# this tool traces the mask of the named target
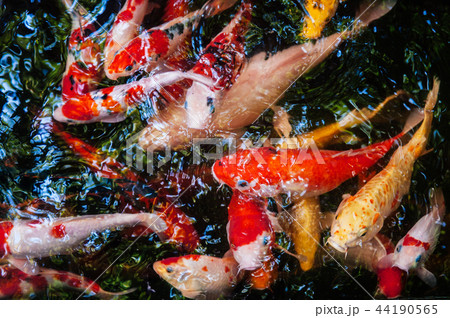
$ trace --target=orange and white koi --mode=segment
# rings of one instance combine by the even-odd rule
[[[56,286],[61,285],[67,288],[83,292],[90,296],[94,295],[103,299],[110,299],[133,292],[134,289],[116,293],[103,290],[97,283],[85,277],[68,272],[48,269],[43,269],[36,275],[31,275],[9,265],[4,265],[0,267],[0,299],[9,298],[21,298],[44,291],[50,286]]]
[[[303,197],[317,196],[335,189],[342,183],[372,166],[387,153],[397,139],[401,138],[404,134],[416,124],[418,119],[414,118],[413,123],[409,123],[403,132],[392,138],[357,150],[339,151],[322,150],[312,147],[305,149],[283,149],[277,150],[271,147],[266,147],[240,150],[215,162],[212,168],[213,173],[216,180],[244,193],[265,197],[273,197],[281,193],[294,192]]]
[[[106,46],[106,52],[105,71],[107,76],[112,79],[130,75],[143,66],[146,71],[150,71],[162,61],[175,52],[191,33],[192,28],[203,15],[210,16],[218,14],[234,5],[237,0],[210,0],[201,9],[188,14],[183,17],[176,18],[160,26],[150,29],[131,39],[123,46],[115,44],[115,39],[121,37],[117,35],[121,30],[114,29]],[[121,25],[126,23],[124,18],[131,19],[136,23],[141,23],[144,15],[136,16],[137,9],[133,10],[127,8],[116,18],[116,24]],[[128,5],[135,3],[140,4],[146,1],[140,0],[128,0]],[[133,27],[129,31],[134,35],[136,31]],[[129,39],[130,35],[126,35],[124,39]]]
[[[29,263],[28,259],[38,257],[44,257],[61,254],[67,254],[90,236],[94,232],[98,232],[119,227],[133,226],[137,224],[144,224],[157,233],[164,231],[167,227],[164,221],[160,219],[157,215],[148,213],[141,213],[137,214],[116,214],[90,215],[74,217],[59,218],[52,220],[48,219],[4,221],[0,222],[0,258],[7,259],[8,262],[28,273],[36,274],[38,269],[36,264]]]
[[[387,285],[389,280],[383,276],[389,276],[393,272],[403,271],[406,274],[415,273],[427,284],[433,288],[436,284],[436,279],[434,275],[424,267],[424,264],[435,249],[438,239],[445,212],[445,206],[444,197],[441,189],[438,189],[435,194],[433,206],[431,212],[421,218],[396,245],[394,253],[388,255],[379,262],[378,266],[380,281],[380,287],[390,298],[394,298],[400,295],[396,290],[391,290],[391,286]]]
[[[270,251],[275,239],[273,228],[266,210],[266,204],[265,200],[259,198],[247,196],[236,190],[234,192],[228,207],[228,217],[227,232],[229,244],[234,257],[239,264],[239,269],[251,270],[256,269],[261,267],[263,262],[268,260],[270,256]]]
[[[362,123],[371,119],[381,111],[388,102],[402,95],[407,94],[403,91],[399,91],[388,97],[373,110],[366,108],[359,110],[354,110],[350,112],[337,122],[291,138],[289,138],[292,128],[289,122],[288,114],[281,108],[275,109],[274,128],[282,138],[282,143],[277,147],[295,149],[295,148],[316,146],[321,148],[332,141],[337,135],[349,128]],[[283,218],[287,232],[294,244],[294,248],[297,254],[303,255],[308,259],[300,262],[301,267],[303,271],[310,270],[314,264],[315,256],[320,236],[320,203],[318,197],[313,197],[305,198],[294,195],[289,198],[293,204],[289,212],[283,213]]]
[[[184,297],[195,299],[216,299],[220,297],[227,296],[229,293],[243,277],[243,271],[239,272],[238,264],[234,258],[226,253],[223,258],[201,255],[188,255],[177,257],[173,257],[156,262],[153,265],[155,272],[162,278],[182,293]]]
[[[423,122],[410,141],[405,145],[400,147],[395,151],[386,167],[369,181],[353,196],[348,196],[343,200],[338,208],[335,220],[331,229],[331,235],[327,242],[336,249],[342,251],[349,247],[357,245],[372,238],[381,228],[386,217],[399,206],[402,198],[409,190],[414,163],[420,155],[424,152],[431,126],[433,116],[432,111],[436,103],[439,89],[439,81],[435,79],[433,89],[429,92],[424,110],[425,114]]]

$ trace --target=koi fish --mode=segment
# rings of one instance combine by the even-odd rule
[[[230,247],[234,257],[239,264],[239,269],[252,270],[261,267],[263,262],[269,259],[270,255],[270,251],[275,238],[274,232],[269,217],[266,212],[266,202],[262,199],[253,197],[249,197],[238,191],[234,191],[232,198],[228,207],[228,215],[227,234]]]
[[[105,64],[106,76],[114,80],[118,78],[119,74],[110,73],[117,65],[113,65],[115,54],[126,46],[128,42],[129,42],[138,36],[140,26],[142,23],[145,16],[150,13],[160,5],[153,1],[135,0],[127,0],[115,19],[113,25],[107,34],[105,46]],[[155,49],[159,44],[155,41],[156,37],[152,43]],[[131,51],[127,54],[131,56]],[[119,60],[114,62],[118,64]]]
[[[174,243],[182,247],[185,251],[192,252],[199,244],[199,236],[193,225],[192,220],[180,209],[174,206],[168,201],[164,197],[166,191],[163,189],[165,182],[160,180],[148,180],[127,167],[113,158],[101,154],[99,149],[92,146],[64,131],[62,131],[58,125],[54,125],[53,131],[59,135],[76,154],[83,158],[90,168],[103,178],[114,179],[127,179],[134,182],[132,191],[123,186],[124,193],[140,203],[143,203],[147,211],[153,208],[155,214],[159,216],[161,220],[166,223],[166,228],[163,232],[159,233],[160,238],[164,237],[165,241]],[[152,230],[143,225],[138,225],[124,232],[125,234],[134,237],[152,232]],[[145,193],[141,193],[145,184],[149,184],[151,188],[159,188],[158,196],[150,198]],[[132,212],[140,212],[133,207]],[[136,184],[142,185],[136,190]],[[170,183],[174,182],[171,178]]]
[[[102,59],[102,54],[99,41],[98,26],[95,24],[96,18],[90,19],[86,12],[81,8],[78,10],[82,11],[83,15],[76,11],[72,0],[61,0],[72,17],[72,27],[71,34],[69,38],[68,49],[68,55],[66,64],[66,68],[61,85],[62,85],[62,97],[64,101],[87,93],[96,88],[98,83],[103,76]]]
[[[153,268],[159,276],[181,292],[184,297],[195,299],[216,299],[223,296],[227,296],[230,292],[242,278],[244,272],[239,272],[238,264],[234,258],[225,254],[223,258],[214,257],[203,255],[192,255],[194,254],[177,257],[172,257],[154,263]]]
[[[109,41],[106,46],[105,55],[105,72],[107,77],[111,79],[116,79],[120,77],[132,75],[137,70],[143,66],[147,72],[151,70],[162,61],[174,53],[191,33],[193,24],[194,26],[202,16],[213,16],[229,8],[235,4],[236,0],[210,0],[201,9],[188,14],[183,17],[176,18],[160,26],[150,29],[131,39],[125,45],[116,45],[115,41],[118,36],[112,36],[122,31],[114,29]],[[116,21],[117,25],[127,25],[127,20],[123,18],[131,19],[140,25],[144,16],[142,14],[138,16],[134,14],[140,10],[131,10],[126,7],[124,17],[119,14]],[[130,34],[125,36],[124,40],[129,38],[136,33],[135,28],[132,28]],[[141,3],[143,0],[129,0],[128,3]]]
[[[338,251],[344,251],[349,247],[354,246],[372,238],[381,228],[386,217],[399,206],[402,198],[409,190],[411,176],[415,162],[425,149],[433,117],[432,111],[436,103],[439,89],[439,81],[435,78],[433,88],[429,93],[424,110],[425,114],[423,122],[406,146],[400,147],[395,151],[386,167],[369,181],[353,196],[348,195],[341,203],[336,213],[336,218],[331,229],[331,235],[327,242]]]
[[[236,80],[245,61],[244,36],[248,28],[251,17],[252,8],[251,4],[243,2],[240,9],[229,24],[212,40],[204,50],[197,62],[190,72],[204,77],[203,81],[195,80],[187,92],[186,96],[185,107],[187,110],[187,127],[197,129],[204,128],[213,113],[218,92],[231,87]],[[212,85],[204,85],[208,80],[212,82]]]
[[[33,220],[24,220],[4,221],[0,222],[0,259],[7,259],[12,264],[28,274],[36,274],[38,271],[37,264],[29,262],[28,259],[38,257],[44,257],[61,254],[67,254],[85,240],[93,233],[124,226],[133,226],[137,224],[144,224],[157,233],[164,231],[167,227],[164,221],[160,219],[157,215],[148,213],[140,213],[138,214],[118,214],[90,215],[74,217],[60,218],[52,220],[47,219]]]
[[[414,115],[407,123],[403,132],[393,138],[356,150],[340,151],[320,150],[313,146],[307,149],[283,149],[277,150],[271,147],[266,147],[240,150],[215,162],[211,170],[216,180],[244,193],[265,197],[274,197],[281,193],[288,192],[295,192],[302,197],[318,196],[334,189],[344,182],[372,166],[387,153],[396,140],[400,138],[419,122],[422,118]]]
[[[285,221],[284,229],[285,227],[288,234],[294,244],[294,249],[297,254],[302,255],[307,258],[299,263],[303,271],[308,271],[313,267],[315,260],[315,256],[321,235],[319,216],[320,218],[320,203],[318,197],[302,198],[294,197],[296,198],[291,198],[294,204],[290,209],[288,213],[283,213]]]
[[[68,288],[83,292],[90,296],[94,295],[103,299],[110,299],[133,292],[136,289],[132,289],[120,292],[109,292],[104,290],[95,282],[85,277],[68,272],[48,269],[43,269],[36,275],[30,275],[15,268],[9,265],[0,266],[0,299],[9,298],[23,298],[35,293],[43,291],[50,286],[61,285]]]
[[[54,110],[53,118],[59,122],[74,123],[89,123],[101,121],[111,123],[122,121],[126,116],[128,108],[144,101],[151,95],[164,87],[185,79],[186,75],[178,71],[172,71],[170,72],[161,73],[130,83],[108,87],[97,90],[81,95],[74,96],[69,99],[60,106]]]
[[[442,222],[445,212],[445,206],[444,197],[441,189],[438,189],[435,194],[434,203],[431,212],[421,218],[396,245],[394,253],[388,255],[382,259],[378,265],[380,280],[380,289],[384,291],[385,295],[391,298],[399,297],[400,293],[389,285],[389,281],[385,276],[389,277],[392,272],[403,271],[407,275],[414,271],[425,283],[432,287],[436,286],[436,279],[434,275],[424,267],[424,264],[435,249],[438,239]]]

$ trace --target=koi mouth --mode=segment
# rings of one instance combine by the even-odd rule
[[[329,244],[330,245],[339,252],[344,253],[346,253],[347,249],[347,247],[344,247],[342,246],[333,239],[335,238],[330,237],[329,239],[328,237],[327,244]]]

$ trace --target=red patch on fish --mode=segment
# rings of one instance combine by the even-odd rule
[[[164,9],[164,13],[161,19],[162,19],[163,22],[167,22],[179,17],[183,17],[189,13],[188,0],[169,0],[166,5]]]
[[[51,231],[51,235],[56,238],[64,238],[66,235],[65,226],[63,224],[59,224],[54,226]]]
[[[13,227],[13,223],[11,222],[5,221],[0,223],[0,259],[10,253],[9,245],[8,244],[7,240]]]
[[[230,272],[230,268],[227,266],[225,266],[225,273],[226,273]]]
[[[388,298],[395,298],[400,296],[402,291],[404,287],[404,281],[407,276],[405,272],[397,267],[387,267],[389,268],[379,269],[377,272],[380,291]]]
[[[168,201],[160,206],[155,210],[166,223],[168,227],[163,233],[168,237],[168,241],[178,244],[183,247],[184,250],[191,252],[196,249],[200,242],[198,234],[193,225],[191,219],[189,219],[185,213],[178,208],[170,205]],[[158,213],[158,210],[163,211]]]
[[[205,266],[201,269],[206,272],[208,271],[208,270],[207,266]]]
[[[160,30],[152,30],[147,33],[145,38],[139,37],[136,38],[131,41],[124,50],[117,53],[107,70],[111,73],[119,73],[124,72],[128,68],[133,67],[137,64],[143,64],[147,62],[154,61],[161,57],[165,56],[169,50],[169,39],[166,33]]]
[[[99,111],[97,110],[97,106],[95,102],[89,94],[79,96],[68,100],[61,108],[63,115],[69,119],[76,120],[85,121],[90,120],[99,115]]]
[[[236,190],[235,190],[228,208],[228,218],[229,222],[228,229],[228,237],[230,245],[235,249],[241,246],[250,244],[256,240],[258,236],[264,233],[273,233],[270,222],[265,210],[265,201],[259,198],[247,196]]]
[[[422,247],[426,250],[428,250],[430,248],[430,244],[416,239],[413,237],[407,234],[405,237],[402,245],[405,246],[411,246]]]
[[[118,15],[115,22],[117,24],[119,23],[128,21],[132,19],[133,17],[133,12],[130,11],[130,10],[126,10],[122,12],[118,14]]]

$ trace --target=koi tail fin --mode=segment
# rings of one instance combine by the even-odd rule
[[[414,153],[415,158],[420,157],[426,148],[427,140],[431,130],[431,126],[433,118],[433,110],[437,102],[440,82],[436,77],[434,80],[433,87],[429,93],[425,104],[424,111],[424,118],[420,128],[416,131],[414,135],[408,144],[410,151]]]
[[[440,81],[439,79],[435,77],[433,80],[433,86],[432,90],[428,94],[425,106],[424,110],[429,112],[432,111],[437,101],[438,94],[440,85]]]
[[[203,15],[210,16],[218,14],[223,11],[228,9],[234,5],[237,1],[238,0],[212,0],[208,2],[207,2],[203,8],[201,9]]]
[[[430,195],[431,205],[432,203],[432,209],[433,217],[435,220],[439,220],[441,223],[443,219],[446,211],[445,202],[443,192],[441,188],[437,188],[432,191]]]
[[[135,291],[136,291],[137,288],[131,288],[124,291],[118,292],[110,292],[102,290],[97,293],[96,296],[101,299],[116,299],[121,296],[129,294]]]
[[[424,114],[422,110],[420,109],[414,109],[411,113],[407,119],[403,129],[399,136],[400,137],[404,136],[406,134],[410,131],[416,126],[424,120]]]
[[[356,23],[355,30],[366,27],[372,22],[380,18],[389,12],[396,4],[397,0],[365,0],[361,2],[361,3],[356,13],[356,19],[355,17]]]

